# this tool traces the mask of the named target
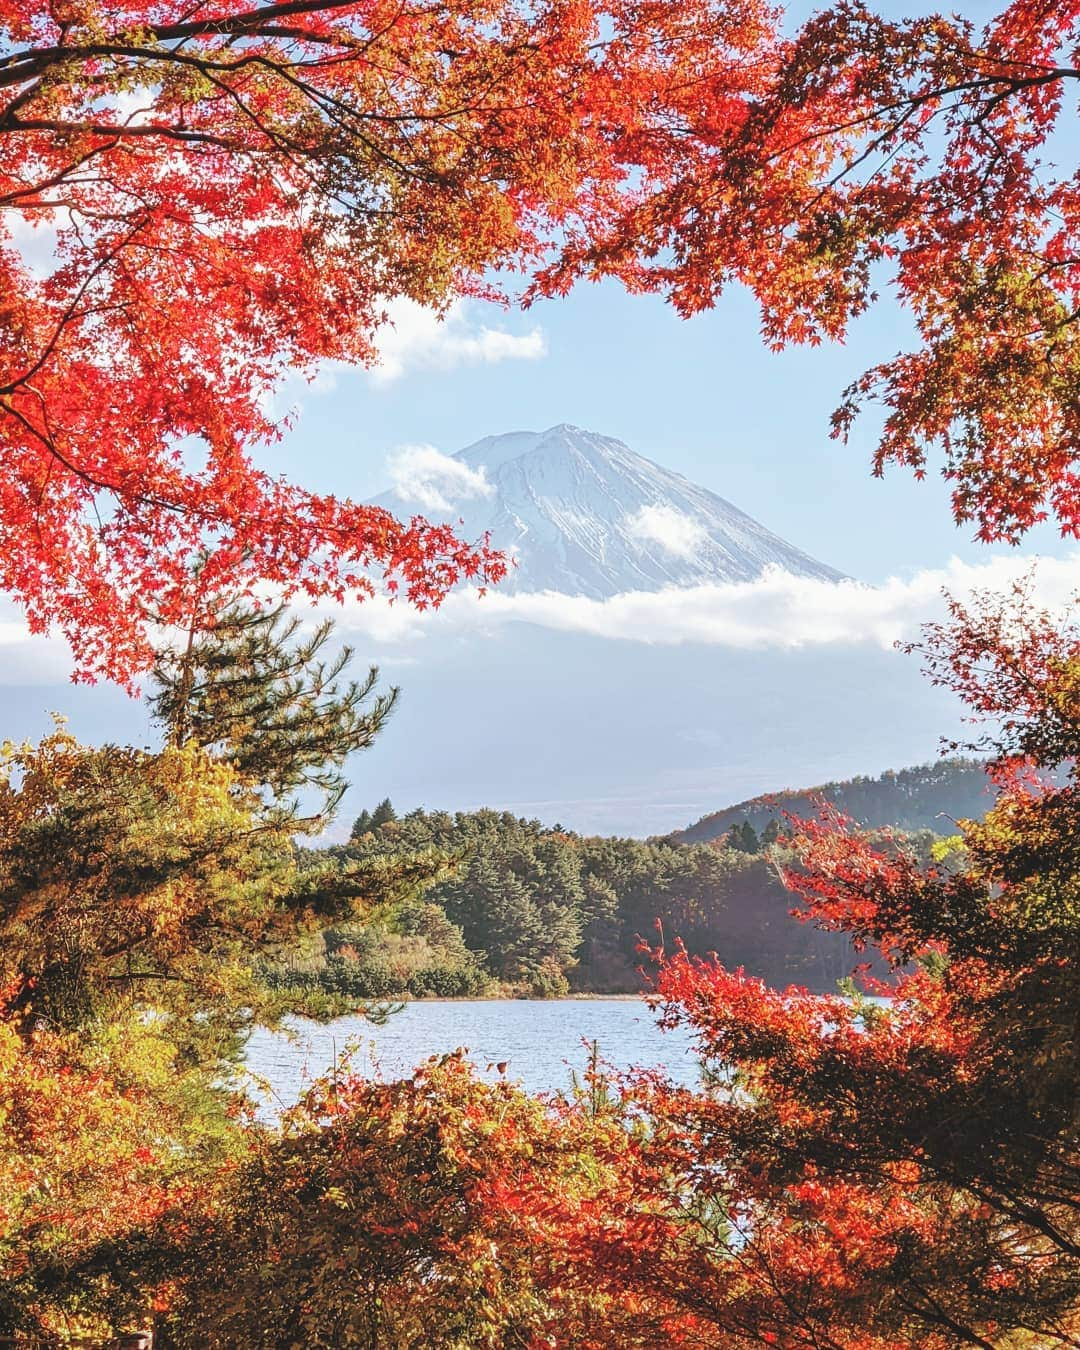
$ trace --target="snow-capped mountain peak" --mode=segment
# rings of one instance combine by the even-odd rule
[[[518,563],[499,590],[529,591],[552,590],[601,598],[625,591],[752,580],[770,566],[803,576],[837,581],[842,574],[795,548],[718,495],[641,456],[619,440],[562,423],[541,432],[512,432],[480,439],[453,456],[485,489],[454,505],[470,537],[488,531],[495,546],[512,552]],[[385,498],[381,503],[399,511],[405,493],[399,488],[396,499]]]

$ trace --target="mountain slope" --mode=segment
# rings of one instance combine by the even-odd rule
[[[543,432],[517,432],[484,438],[463,450],[454,458],[487,481],[488,493],[463,502],[458,510],[471,537],[488,530],[496,547],[512,551],[519,563],[499,589],[522,591],[554,590],[601,599],[624,591],[754,580],[772,566],[803,577],[837,581],[841,574],[786,542],[720,496],[642,457],[617,440],[561,423]],[[400,510],[400,503],[381,502]]]
[[[952,822],[960,818],[981,819],[993,804],[995,792],[981,760],[953,757],[927,765],[884,773],[877,778],[863,777],[827,783],[811,789],[764,794],[703,817],[694,824],[668,837],[674,842],[691,843],[706,842],[720,837],[735,825],[748,821],[758,833],[775,820],[783,827],[783,812],[799,816],[813,816],[824,798],[866,828],[894,827],[911,830],[927,828],[944,835],[954,832]]]

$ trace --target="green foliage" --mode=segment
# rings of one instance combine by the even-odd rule
[[[348,847],[326,851],[326,859],[350,864],[379,857],[402,858],[432,849],[452,866],[425,891],[425,900],[459,930],[478,967],[505,991],[546,997],[576,990],[627,992],[640,989],[638,943],[660,923],[667,938],[680,937],[693,952],[721,951],[727,959],[766,976],[828,989],[855,964],[856,957],[843,939],[800,926],[789,918],[790,901],[753,827],[747,824],[727,846],[681,846],[660,841],[585,837],[505,813],[486,810],[471,813],[415,812],[374,825],[372,812],[361,815]],[[365,935],[364,980],[350,987],[405,994],[416,991],[415,980],[389,982],[385,964],[391,961],[392,936],[386,927]],[[386,948],[377,964],[370,944]]]
[[[212,627],[191,630],[184,648],[160,650],[153,674],[155,690],[150,700],[152,712],[175,745],[193,742],[227,760],[242,778],[265,789],[280,804],[307,786],[323,793],[322,818],[333,812],[346,786],[341,770],[347,756],[370,745],[392,712],[399,690],[372,697],[379,674],[373,666],[362,681],[342,680],[354,653],[347,645],[333,658],[324,655],[333,631],[329,619],[304,636],[300,619],[287,617],[283,606],[263,610],[237,603],[222,605]],[[386,819],[394,816],[388,800],[377,809]]]
[[[429,890],[426,896],[463,935],[466,946],[481,957],[488,974],[511,988],[540,995],[566,991],[564,972],[574,963],[586,901],[579,858],[565,835],[502,812],[485,811],[457,814],[413,812],[398,821],[387,801],[371,815],[372,826],[337,855],[348,859],[365,858],[385,852],[410,852],[432,848],[458,861],[455,870]]]
[[[585,1069],[579,1074],[574,1068],[570,1070],[569,1100],[584,1108],[592,1119],[619,1110],[620,1100],[606,1071],[598,1040],[588,1042],[588,1058]]]
[[[389,798],[385,798],[377,805],[371,815],[371,829],[378,829],[387,824],[397,821],[397,815]]]
[[[741,825],[735,825],[730,829],[725,837],[725,841],[728,847],[749,854],[757,854],[761,849],[762,845],[754,828],[746,819]],[[773,840],[779,835],[778,826]],[[769,823],[775,826],[775,821]]]
[[[370,1000],[434,997],[471,997],[485,993],[491,982],[476,956],[466,948],[461,932],[436,905],[413,899],[400,906],[384,921],[343,923],[320,933],[315,951],[288,954],[284,959],[267,967],[263,977],[273,990],[303,997],[308,993],[327,994],[340,1009]]]

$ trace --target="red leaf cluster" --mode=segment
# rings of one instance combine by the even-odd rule
[[[371,363],[388,302],[401,296],[442,309],[459,295],[492,295],[491,270],[533,266],[571,225],[590,234],[628,197],[637,198],[639,166],[655,162],[701,68],[743,55],[765,21],[754,2],[737,23],[707,0],[676,7],[637,0],[549,0],[534,7],[474,0],[286,0],[272,5],[34,0],[0,5],[0,438],[0,586],[23,602],[35,630],[58,625],[74,645],[83,671],[125,680],[148,662],[146,623],[185,621],[203,593],[244,593],[266,584],[285,597],[367,595],[380,575],[418,606],[437,604],[460,577],[497,582],[506,563],[483,543],[466,545],[449,530],[272,479],[255,460],[258,444],[281,433],[267,405],[286,372],[312,373],[325,360]],[[37,229],[50,236],[52,256],[43,270],[30,265]],[[190,569],[203,559],[195,595]]]

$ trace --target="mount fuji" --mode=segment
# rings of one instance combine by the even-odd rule
[[[641,456],[619,440],[562,423],[542,432],[513,432],[481,439],[444,462],[447,491],[456,483],[460,490],[452,513],[464,520],[464,532],[472,538],[489,531],[494,546],[512,553],[517,563],[500,587],[500,591],[532,592],[549,590],[601,599],[623,592],[754,580],[769,566],[806,578],[838,581],[842,574],[792,545],[718,495]],[[393,497],[386,495],[378,503],[400,513],[402,502],[423,497],[423,487],[400,482]]]

